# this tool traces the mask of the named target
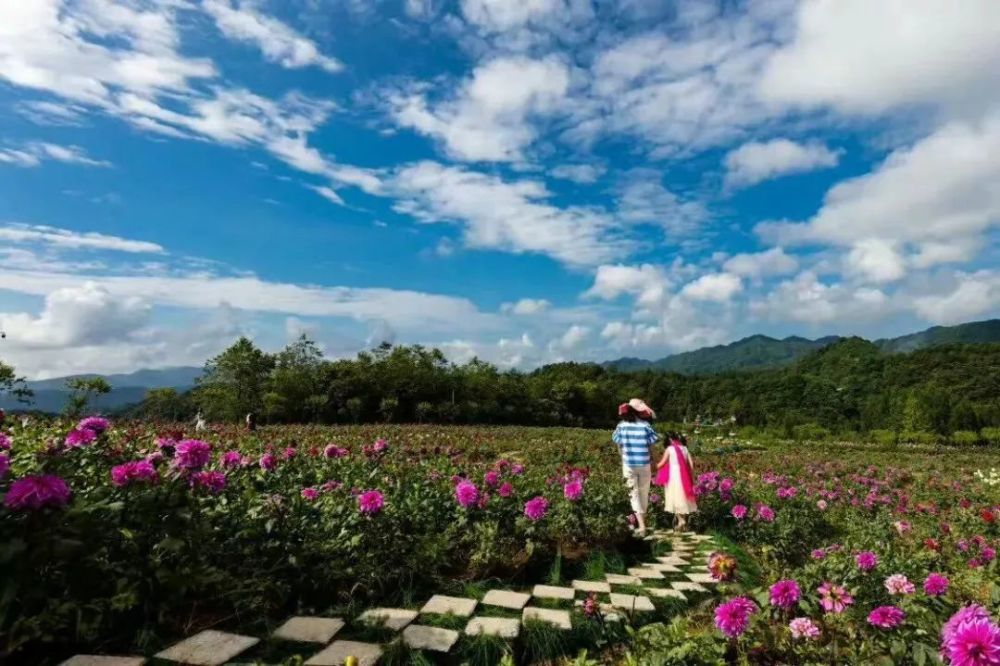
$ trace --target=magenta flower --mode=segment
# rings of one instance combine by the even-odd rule
[[[892,629],[898,627],[905,619],[906,615],[903,610],[895,606],[880,606],[871,611],[867,619],[868,623],[873,626],[883,629]]]
[[[97,433],[88,429],[74,429],[68,433],[65,439],[65,445],[70,448],[81,448],[91,445],[97,438]]]
[[[824,582],[817,590],[821,597],[820,604],[826,613],[840,614],[849,606],[853,604],[853,598],[843,586],[835,585],[829,582]]]
[[[199,440],[182,440],[176,444],[174,459],[174,463],[177,467],[188,470],[199,470],[210,462],[211,458],[211,446],[206,442]]]
[[[987,563],[993,561],[996,557],[996,553],[995,549],[989,546],[982,546],[979,557],[982,562]]]
[[[156,483],[159,479],[158,474],[152,462],[146,459],[143,459],[122,464],[112,467],[110,474],[113,485],[120,487],[139,482],[144,483]]]
[[[951,618],[942,626],[941,634],[943,643],[951,639],[962,624],[979,620],[990,620],[990,615],[986,609],[976,604],[970,604],[961,608],[953,614]]]
[[[312,487],[307,487],[302,489],[300,493],[301,497],[307,501],[312,501],[316,500],[319,496],[319,491]]]
[[[923,586],[924,592],[930,596],[941,596],[947,593],[950,583],[949,579],[945,576],[941,574],[932,572],[927,577],[924,582]]]
[[[906,595],[913,594],[915,590],[914,584],[908,580],[906,576],[902,574],[893,574],[884,580],[884,587],[891,595]]]
[[[514,491],[512,484],[508,482],[503,482],[499,487],[497,491],[498,495],[504,498],[510,497]]]
[[[261,456],[259,460],[259,467],[265,471],[272,471],[277,467],[278,461],[276,457],[273,454],[267,453]]]
[[[520,476],[524,471],[524,465],[518,463],[514,463],[511,467],[511,474],[515,476]]]
[[[81,430],[90,430],[97,435],[102,434],[110,428],[110,422],[105,418],[97,416],[92,416],[83,419],[77,423],[76,429]]]
[[[715,613],[715,625],[723,634],[730,638],[739,637],[747,628],[750,616],[756,611],[756,605],[746,597],[736,597],[716,607]]]
[[[214,471],[200,471],[192,474],[190,478],[190,484],[192,488],[197,489],[204,490],[212,494],[218,494],[224,490],[226,483],[226,477],[222,472]]]
[[[794,639],[814,639],[819,637],[821,632],[819,628],[810,618],[802,617],[792,619],[789,625],[790,633]]]
[[[531,521],[537,521],[541,519],[546,515],[548,507],[548,502],[543,496],[537,496],[525,502],[524,509],[524,513]]]
[[[70,488],[62,478],[54,475],[33,475],[23,477],[13,482],[4,497],[4,505],[9,509],[15,511],[36,510],[50,506],[56,507],[63,506],[68,503],[71,497]]]
[[[951,666],[994,666],[1000,663],[1000,626],[986,618],[979,618],[959,623],[953,630],[948,638],[942,642],[941,650],[942,656]]]
[[[798,602],[801,595],[801,591],[799,586],[796,581],[789,579],[784,579],[777,582],[770,587],[770,605],[780,608],[788,609],[794,606]]]
[[[12,441],[11,437],[4,433],[0,431],[0,450],[9,450],[12,445]]]
[[[479,498],[479,489],[470,481],[466,480],[462,480],[455,486],[454,493],[456,500],[462,507],[467,508],[476,504]]]
[[[384,501],[383,494],[377,490],[368,490],[359,494],[357,498],[358,506],[361,513],[367,515],[374,515],[380,512],[384,505]]]
[[[498,472],[494,470],[490,470],[485,473],[484,478],[484,485],[491,488],[496,486],[499,482],[500,476]]]
[[[815,549],[811,551],[811,555],[812,559],[817,560],[821,560],[825,559],[826,555],[827,554],[825,550],[820,548],[821,549]]]
[[[860,569],[867,572],[875,568],[878,564],[878,559],[875,553],[868,551],[864,551],[859,553],[855,556],[855,560],[858,567]]]
[[[8,475],[10,467],[10,459],[8,455],[4,454],[0,454],[0,479],[4,478]]]
[[[581,481],[577,480],[573,480],[565,484],[563,488],[564,497],[568,500],[575,502],[582,498],[583,490],[583,486]]]
[[[324,449],[324,454],[326,458],[337,459],[347,456],[349,453],[348,449],[333,444],[329,444]]]
[[[761,504],[756,507],[756,513],[755,515],[756,519],[766,522],[774,522],[776,515],[773,509],[766,505]]]
[[[228,468],[239,467],[242,463],[242,455],[239,451],[231,450],[222,454],[221,461],[222,466]]]
[[[735,519],[739,520],[743,520],[747,514],[748,510],[746,506],[741,504],[737,504],[731,508],[730,513]]]
[[[282,459],[287,460],[291,460],[297,455],[297,451],[294,447],[288,447],[284,449],[282,455]]]

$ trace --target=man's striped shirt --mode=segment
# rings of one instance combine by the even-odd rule
[[[651,462],[649,447],[658,440],[658,435],[649,424],[643,421],[622,421],[617,427],[611,438],[620,448],[624,467],[648,466]]]

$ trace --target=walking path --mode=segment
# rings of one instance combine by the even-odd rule
[[[707,592],[715,582],[708,573],[707,560],[713,546],[711,536],[657,530],[645,539],[670,545],[669,554],[627,569],[627,574],[606,574],[605,580],[574,580],[569,587],[538,584],[529,593],[498,589],[489,590],[481,600],[440,595],[433,596],[418,610],[395,608],[372,608],[361,614],[358,619],[362,622],[391,631],[412,649],[449,653],[461,637],[460,631],[421,623],[444,617],[461,618],[465,624],[463,632],[470,636],[483,634],[514,641],[526,621],[541,621],[562,630],[571,630],[576,615],[581,622],[584,597],[594,594],[606,621],[620,621],[622,616],[656,611],[653,599],[687,602],[690,595]],[[335,639],[346,623],[341,618],[296,616],[289,619],[272,633],[271,638],[295,643],[312,656],[305,661],[306,666],[341,666],[349,656],[355,657],[359,666],[374,666],[382,655],[383,644]],[[222,666],[245,654],[260,642],[260,638],[207,629],[154,655],[161,662],[202,666]],[[64,662],[61,666],[141,666],[147,662],[144,657],[77,655]],[[521,612],[521,619],[488,615],[491,608]],[[571,603],[575,609],[552,608],[553,603]],[[531,606],[533,599],[544,605]]]

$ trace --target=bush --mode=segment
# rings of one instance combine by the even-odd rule
[[[953,444],[960,446],[974,446],[980,442],[979,434],[973,431],[957,431],[952,434],[951,440]]]

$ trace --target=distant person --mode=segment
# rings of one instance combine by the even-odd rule
[[[195,428],[196,432],[203,432],[207,429],[207,425],[204,417],[201,411],[199,410],[196,415],[195,422]]]
[[[645,516],[647,512],[651,473],[651,464],[650,447],[658,440],[658,436],[646,419],[650,419],[655,415],[641,400],[619,405],[618,413],[622,419],[612,435],[613,442],[618,445],[622,457],[623,473],[629,493],[631,506],[635,519],[637,536],[644,536],[646,532]],[[639,407],[633,406],[633,402]]]
[[[246,416],[245,420],[247,429],[252,432],[256,430],[257,426],[257,421],[255,412],[250,411]]]
[[[656,484],[664,487],[664,509],[675,516],[677,530],[686,529],[688,515],[697,511],[697,506],[693,481],[693,465],[684,436],[677,433],[672,433],[668,436],[669,442],[657,466],[658,470]]]

